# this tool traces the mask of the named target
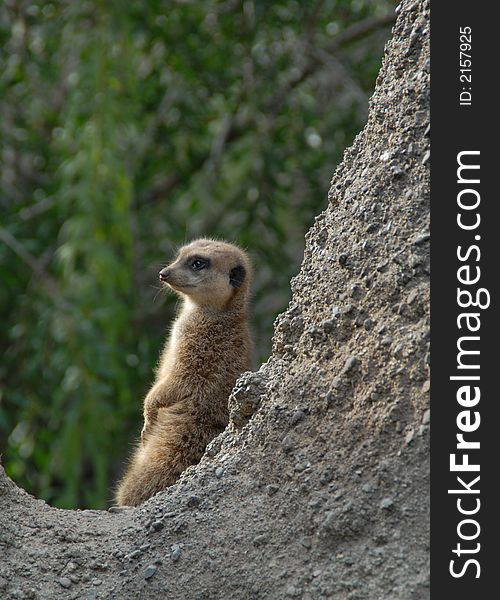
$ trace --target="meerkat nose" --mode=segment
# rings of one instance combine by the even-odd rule
[[[169,278],[171,274],[171,272],[169,269],[165,268],[159,272],[159,279],[162,281],[168,281]]]

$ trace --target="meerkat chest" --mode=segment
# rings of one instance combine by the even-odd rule
[[[157,374],[159,379],[166,377],[172,370],[178,359],[179,352],[178,351],[180,342],[182,339],[186,323],[186,319],[188,316],[187,310],[183,309],[173,324],[162,353]]]
[[[160,375],[165,376],[172,372],[179,374],[187,373],[191,377],[197,376],[207,380],[220,378],[221,372],[230,375],[232,371],[241,361],[240,327],[228,317],[222,318],[204,312],[197,307],[186,304],[173,325],[161,364]]]

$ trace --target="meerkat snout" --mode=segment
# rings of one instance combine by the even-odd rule
[[[169,269],[167,268],[163,268],[159,273],[159,277],[160,281],[165,282],[167,282],[170,275],[171,274]]]

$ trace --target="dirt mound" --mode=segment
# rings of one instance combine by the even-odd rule
[[[232,420],[227,430],[210,445],[201,463],[184,474],[180,483],[139,508],[116,511],[66,511],[54,509],[22,492],[0,470],[0,598],[162,598],[183,599],[250,598],[421,599],[429,597],[428,562],[428,465],[429,419],[428,401],[429,283],[428,174],[429,160],[429,2],[405,0],[398,10],[398,18],[371,103],[368,122],[333,177],[328,206],[309,232],[303,266],[292,284],[293,296],[288,310],[276,320],[272,358],[256,373],[243,375],[230,400]]]

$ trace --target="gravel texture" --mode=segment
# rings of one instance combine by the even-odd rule
[[[230,599],[378,599],[419,600],[429,597],[429,555],[428,456],[430,415],[428,408],[429,276],[428,170],[429,166],[429,1],[404,0],[397,10],[398,17],[371,102],[368,123],[346,154],[333,178],[325,212],[318,216],[306,239],[306,251],[300,272],[292,281],[293,296],[287,311],[276,320],[272,356],[259,372],[242,376],[230,400],[231,424],[209,447],[200,464],[188,469],[176,485],[136,509],[105,511],[65,511],[52,508],[17,488],[0,469],[0,599]]]

